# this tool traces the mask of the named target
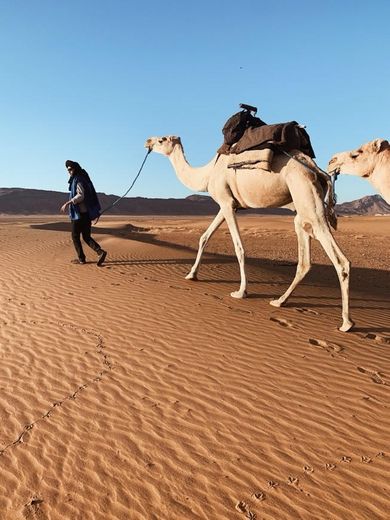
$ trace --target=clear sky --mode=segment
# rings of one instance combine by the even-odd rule
[[[226,119],[237,110],[240,101],[258,106],[258,115],[267,122],[276,123],[294,120],[306,125],[320,166],[325,168],[330,157],[336,152],[354,148],[377,137],[390,138],[390,128],[390,2],[385,0],[281,0],[274,2],[263,0],[199,0],[195,1],[153,0],[0,0],[0,157],[0,186],[67,191],[66,159],[78,161],[90,174],[98,191],[121,195],[131,183],[145,155],[144,140],[151,136],[172,134],[181,136],[187,158],[194,167],[209,161],[222,141],[221,129]],[[164,197],[182,197],[191,194],[177,179],[167,158],[151,153],[140,177],[129,196]],[[351,200],[373,193],[367,181],[344,176],[337,186],[339,201]]]

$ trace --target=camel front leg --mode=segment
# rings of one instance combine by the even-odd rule
[[[232,298],[245,298],[247,294],[247,283],[245,269],[245,255],[237,223],[235,212],[231,206],[224,206],[223,211],[224,217],[226,221],[231,235],[240,269],[240,275],[241,281],[239,290],[231,293]]]
[[[219,227],[223,222],[225,218],[221,209],[220,209],[218,213],[210,225],[205,232],[200,238],[199,243],[199,247],[197,255],[195,262],[192,267],[185,279],[190,280],[197,280],[197,275],[203,253],[206,246],[209,240],[213,234]]]
[[[296,287],[303,279],[310,270],[311,266],[311,237],[303,228],[301,219],[298,214],[294,220],[296,235],[297,233],[298,245],[298,263],[295,278],[287,290],[279,299],[270,301],[270,305],[277,307],[282,306],[287,300]]]

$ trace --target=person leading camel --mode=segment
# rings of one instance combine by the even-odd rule
[[[67,160],[65,164],[69,174],[69,200],[61,208],[61,212],[65,213],[67,209],[71,220],[71,231],[73,243],[78,257],[71,262],[84,265],[87,261],[82,247],[81,236],[87,245],[98,254],[97,266],[101,266],[106,258],[107,253],[91,236],[91,222],[95,219],[99,217],[101,208],[94,186],[87,172],[75,161]]]

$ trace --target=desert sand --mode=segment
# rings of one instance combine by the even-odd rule
[[[316,242],[313,246],[313,269],[283,309],[271,308],[269,301],[281,295],[294,277],[296,258],[296,241],[291,217],[265,217],[240,215],[239,220],[247,256],[249,298],[235,301],[228,294],[239,287],[239,272],[228,230],[223,226],[211,240],[197,282],[183,280],[194,260],[200,235],[210,222],[210,217],[166,218],[103,217],[92,234],[109,253],[105,265],[97,269],[95,254],[86,247],[87,265],[69,264],[74,255],[68,221],[62,217],[0,217],[1,268],[0,281],[0,520],[94,520],[283,519],[332,520],[389,519],[390,506],[390,217],[340,218],[336,238],[352,263],[351,312],[356,325],[350,333],[339,333],[341,297],[336,273]]]

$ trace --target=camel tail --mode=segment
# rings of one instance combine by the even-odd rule
[[[283,151],[284,154],[302,164],[317,177],[317,179],[323,190],[324,196],[325,216],[330,226],[335,230],[337,230],[337,217],[335,209],[336,202],[337,200],[334,187],[334,178],[326,172],[320,168],[318,166],[311,158],[303,154],[299,154],[292,156],[286,152]]]
[[[324,195],[325,215],[328,222],[331,227],[335,230],[337,230],[337,215],[335,209],[337,199],[334,187],[334,178],[326,172],[320,168],[316,164],[311,158],[309,161],[308,157],[305,157],[306,161],[309,164],[306,165],[313,173],[317,174],[317,178],[323,190]]]

